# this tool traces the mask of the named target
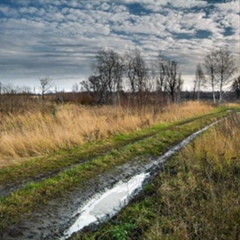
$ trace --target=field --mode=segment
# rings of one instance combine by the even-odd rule
[[[141,129],[145,129],[158,123],[168,123],[179,120],[185,119],[210,112],[214,108],[209,104],[194,102],[188,102],[183,104],[166,106],[164,110],[158,111],[151,105],[144,109],[137,109],[118,107],[107,106],[97,107],[88,107],[74,104],[52,105],[48,103],[43,107],[42,104],[31,106],[28,110],[21,113],[12,113],[1,116],[0,129],[0,136],[1,140],[0,151],[0,166],[8,165],[18,161],[22,158],[47,154],[65,149],[69,149],[84,143],[96,140],[105,139],[115,134],[132,132]]]
[[[113,219],[96,230],[92,229],[74,235],[72,239],[214,239],[239,239],[240,229],[238,221],[240,217],[239,198],[240,141],[238,105],[215,106],[202,102],[189,102],[167,105],[156,112],[156,106],[150,106],[139,109],[116,106],[86,106],[74,104],[53,104],[49,102],[34,103],[34,108],[27,106],[20,111],[2,112],[0,126],[0,192],[2,196],[0,200],[0,235],[4,239],[53,239],[62,234],[63,228],[68,226],[70,217],[77,207],[74,201],[78,197],[80,203],[110,184],[110,179],[119,180],[131,172],[121,166],[128,163],[139,167],[154,158],[163,154],[168,149],[196,131],[217,120],[222,119],[217,125],[209,130],[168,161],[157,178],[145,187],[144,191]]]

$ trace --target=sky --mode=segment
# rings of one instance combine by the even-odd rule
[[[133,49],[138,48],[147,61],[154,61],[160,50],[166,56],[178,62],[186,90],[191,90],[193,82],[196,65],[202,62],[207,53],[215,47],[227,46],[233,53],[240,66],[240,4],[239,0],[228,1],[222,0],[98,0],[0,0],[0,81],[3,85],[10,84],[21,86],[28,86],[35,89],[39,87],[39,79],[43,77],[49,77],[54,80],[54,89],[70,91],[74,84],[86,79],[92,73],[91,66],[97,51],[105,49],[112,49],[120,53]]]

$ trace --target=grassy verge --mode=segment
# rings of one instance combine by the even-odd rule
[[[197,139],[180,153],[170,160],[163,171],[153,183],[147,186],[143,194],[110,222],[102,226],[98,231],[77,234],[71,238],[77,240],[103,239],[106,240],[115,239],[120,240],[137,239],[162,240],[179,239],[187,240],[190,239],[224,239],[232,240],[240,238],[240,207],[239,203],[240,199],[240,150],[240,116],[236,114],[220,123]]]
[[[113,149],[118,150],[123,147],[127,145],[143,139],[149,137],[153,136],[159,132],[174,129],[178,126],[202,119],[209,119],[213,117],[221,117],[226,113],[225,109],[219,109],[207,114],[178,121],[170,123],[164,123],[156,125],[150,128],[141,130],[127,134],[118,134],[110,138],[103,140],[93,141],[71,149],[67,151],[63,150],[45,157],[31,158],[23,163],[16,164],[11,166],[0,168],[0,184],[19,184],[23,181],[25,182],[38,178],[50,175],[54,173],[58,173],[63,169],[71,166],[74,164],[78,164],[83,163],[92,159],[100,155],[104,155],[105,154]]]
[[[0,166],[8,166],[16,162],[21,162],[30,157],[54,153],[64,149],[67,150],[86,143],[107,138],[120,133],[128,133],[142,129],[146,129],[160,123],[172,122],[189,118],[195,116],[202,115],[214,110],[214,107],[209,104],[196,102],[187,102],[187,103],[165,106],[162,111],[153,106],[149,106],[143,109],[135,109],[112,106],[92,107],[86,107],[72,104],[68,104],[56,106],[54,105],[46,111],[42,111],[41,107],[21,113],[1,115],[0,128]]]
[[[148,138],[145,138],[140,141],[134,142],[118,150],[114,149],[102,156],[94,158],[75,167],[62,172],[55,177],[51,177],[41,182],[27,184],[24,188],[12,193],[9,197],[4,197],[0,199],[0,229],[4,230],[8,226],[18,222],[22,219],[30,215],[32,211],[47,203],[50,200],[61,196],[65,193],[79,187],[84,186],[88,180],[93,178],[110,170],[117,166],[132,160],[137,157],[146,158],[149,156],[156,156],[161,154],[168,147],[187,137],[187,136],[215,120],[217,116],[220,117],[227,113],[221,110],[218,114],[206,116],[187,123],[175,124],[170,128],[165,128],[162,132],[156,126],[154,132],[155,134]],[[27,178],[27,174],[32,171],[25,171],[21,174]],[[10,168],[11,177],[14,178],[13,172]],[[119,136],[115,138],[123,139],[123,136]],[[157,128],[159,132],[156,133]]]

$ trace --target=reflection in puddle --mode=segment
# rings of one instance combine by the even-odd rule
[[[132,178],[127,182],[121,182],[111,189],[107,190],[103,193],[96,196],[90,201],[82,208],[81,208],[79,212],[80,216],[76,221],[65,233],[63,239],[70,237],[73,233],[78,231],[92,223],[94,223],[101,219],[108,218],[115,215],[122,207],[126,206],[131,198],[136,195],[136,193],[140,191],[144,180],[149,174],[143,173],[137,175]]]

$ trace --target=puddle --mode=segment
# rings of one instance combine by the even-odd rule
[[[196,132],[188,137],[184,140],[172,148],[163,155],[151,162],[145,165],[145,172],[134,176],[127,182],[120,182],[112,188],[107,190],[100,194],[96,194],[93,199],[88,202],[82,207],[78,211],[72,218],[77,218],[77,219],[70,228],[65,231],[62,238],[59,240],[64,240],[70,237],[74,233],[79,231],[85,227],[91,224],[96,224],[100,222],[105,221],[115,215],[125,206],[126,206],[133,197],[142,190],[143,183],[148,180],[153,178],[160,171],[158,171],[162,164],[171,157],[178,151],[188,144],[193,140],[200,134],[219,122],[217,121]]]
[[[116,186],[111,189],[107,190],[103,193],[97,195],[82,208],[78,212],[76,215],[80,215],[79,216],[75,223],[64,233],[64,237],[60,239],[66,239],[76,232],[93,223],[96,223],[102,219],[108,219],[118,213],[123,207],[127,205],[134,196],[141,191],[143,182],[149,174],[147,173],[142,173],[132,177],[128,182],[119,182]]]

